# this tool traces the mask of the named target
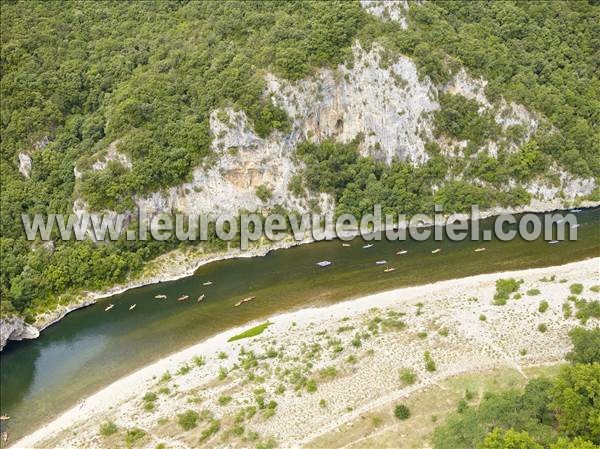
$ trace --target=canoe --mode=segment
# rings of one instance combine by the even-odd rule
[[[486,248],[484,247],[480,247],[482,248],[478,248],[473,251],[477,252],[481,252],[486,250]]]
[[[177,301],[183,301],[189,299],[189,295],[184,295],[177,298]]]
[[[374,246],[374,244],[368,244],[366,245],[365,245],[361,248],[366,249]]]
[[[135,309],[137,304],[134,304],[130,306],[129,309],[130,310],[131,310]]]
[[[105,312],[111,310],[114,306],[114,304],[111,304],[105,308]]]
[[[197,302],[200,302],[204,300],[205,298],[205,294],[203,294],[199,296],[197,300]]]
[[[441,251],[441,249],[437,248],[439,249],[436,249],[430,252],[433,254],[435,254]]]
[[[395,270],[395,268],[394,267],[391,267],[387,268],[383,271],[386,272],[391,272]]]
[[[204,282],[203,285],[205,286],[212,285],[212,282],[210,281],[206,281],[208,282]]]
[[[321,267],[325,267],[328,266],[332,264],[332,262],[325,260],[323,261],[318,262],[315,264]]]
[[[405,250],[402,250],[395,253],[398,255],[403,255],[407,253],[409,251]]]
[[[157,295],[153,298],[158,299],[166,299],[167,297],[167,295],[161,294]]]

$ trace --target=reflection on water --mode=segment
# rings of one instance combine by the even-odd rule
[[[192,276],[180,280],[135,289],[70,314],[59,323],[49,328],[36,340],[9,344],[1,354],[1,412],[12,417],[9,423],[12,441],[75,403],[85,395],[136,369],[169,353],[186,347],[222,330],[279,312],[310,305],[328,303],[382,290],[489,272],[555,265],[600,255],[600,208],[579,213],[578,241],[550,245],[543,241],[526,242],[519,239],[509,242],[413,242],[376,242],[372,248],[364,249],[361,239],[344,248],[339,241],[322,242],[273,252],[262,258],[245,258],[220,261],[202,267]],[[257,296],[254,301],[234,308],[236,301],[249,296]],[[386,260],[395,271],[386,273],[377,260]],[[333,265],[321,269],[314,264],[321,260],[331,260]],[[168,294],[168,300],[153,299],[156,294]],[[189,301],[175,301],[180,295],[190,295]],[[109,302],[116,305],[110,312],[103,311]],[[207,296],[202,303],[195,302],[200,293]],[[480,227],[490,229],[491,221],[485,220]],[[473,249],[485,246],[487,251],[475,253]],[[138,306],[132,311],[127,310],[134,302]],[[402,249],[409,251],[403,255],[395,254]],[[430,252],[437,248],[442,249],[437,255]],[[213,281],[209,287],[202,284],[207,281]]]

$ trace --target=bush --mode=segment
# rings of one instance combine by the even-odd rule
[[[179,424],[183,430],[188,431],[196,427],[199,419],[199,415],[196,411],[188,410],[183,413],[179,414],[177,420]]]
[[[428,372],[435,372],[437,368],[435,363],[431,356],[430,352],[428,351],[424,352],[425,367]]]
[[[570,285],[569,289],[572,294],[577,295],[581,294],[583,291],[583,285],[579,283],[575,283],[575,284]]]
[[[410,412],[409,408],[405,405],[402,404],[398,405],[394,408],[394,416],[400,420],[405,420],[409,418],[410,416]]]
[[[496,290],[493,301],[495,305],[505,305],[508,299],[510,294],[518,291],[521,282],[516,280],[513,278],[508,278],[506,279],[500,279],[496,281]]]
[[[312,379],[311,379],[306,382],[306,388],[307,392],[312,393],[316,392],[317,390],[317,386],[316,382]]]
[[[487,321],[487,319],[486,315],[482,314],[480,314],[479,319],[481,321]]]
[[[528,296],[536,296],[540,294],[541,294],[540,290],[536,288],[534,289],[530,289],[526,292]]]
[[[210,423],[208,427],[202,431],[200,437],[200,441],[203,441],[209,438],[220,430],[220,421],[218,420],[213,419]]]
[[[218,400],[219,405],[226,405],[231,402],[232,398],[232,397],[227,395],[223,395],[219,397]]]
[[[264,203],[265,203],[271,198],[273,194],[272,191],[268,186],[264,185],[260,185],[256,188],[255,192],[256,196]]]
[[[320,371],[320,374],[321,378],[332,378],[336,376],[337,374],[337,370],[334,366],[330,366],[325,368]]]
[[[100,432],[102,436],[107,437],[114,434],[118,431],[118,428],[115,423],[111,421],[107,421],[100,426]]]
[[[417,379],[417,376],[413,369],[408,368],[404,368],[400,370],[400,375],[399,375],[401,382],[405,385],[411,385],[415,383]]]
[[[548,329],[546,324],[544,323],[542,323],[538,325],[537,330],[542,333],[545,333],[547,330]]]
[[[137,441],[144,437],[147,433],[143,430],[138,428],[133,428],[129,430],[128,430],[125,437],[125,441],[127,445],[127,446],[131,446]]]
[[[538,311],[541,313],[543,313],[548,310],[549,306],[549,304],[546,300],[542,300],[539,305],[538,307]]]

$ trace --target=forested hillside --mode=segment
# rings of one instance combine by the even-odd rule
[[[213,152],[210,116],[225,106],[243,111],[258,138],[289,133],[294,119],[265,93],[267,73],[292,82],[313,77],[319,69],[353,64],[353,45],[382,48],[385,64],[404,54],[416,63],[421,79],[442,87],[463,68],[472,76],[486,79],[485,94],[493,106],[501,101],[519,103],[541,119],[535,135],[526,137],[520,125],[503,128],[473,100],[448,93],[437,97],[440,107],[433,117],[433,139],[426,145],[428,160],[417,166],[399,158],[389,164],[361,154],[356,141],[306,141],[297,147],[298,172],[289,186],[290,195],[302,198],[326,191],[336,202],[337,212],[360,213],[377,201],[393,211],[418,212],[439,201],[449,210],[463,210],[475,202],[485,207],[529,204],[531,197],[524,184],[539,176],[560,184],[557,173],[595,180],[600,176],[600,80],[600,8],[593,2],[447,2],[398,5],[409,26],[371,14],[357,2],[3,2],[1,29],[2,148],[1,279],[2,311],[30,317],[55,305],[60,294],[107,286],[121,281],[156,256],[180,245],[176,242],[59,242],[43,245],[25,241],[20,213],[71,213],[75,199],[82,199],[90,210],[133,210],[138,197],[190,181],[194,168],[214,166],[219,156]],[[91,169],[113,144],[127,164],[109,159],[101,169]],[[466,141],[465,149],[452,155],[439,145],[443,141]],[[486,151],[490,142],[499,146],[495,155]]]

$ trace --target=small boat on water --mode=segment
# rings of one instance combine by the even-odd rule
[[[236,307],[240,306],[243,302],[244,301],[238,301],[234,306]]]
[[[579,213],[583,211],[580,209],[571,209],[570,212],[575,213]]]
[[[130,306],[129,309],[130,311],[134,309],[135,309],[137,304],[134,304]]]
[[[343,243],[342,246],[345,247],[350,247],[351,245],[347,243]]]
[[[559,243],[559,240],[553,240],[548,242],[550,244],[555,244]]]
[[[384,272],[391,272],[395,270],[395,268],[393,267],[389,267],[385,269]]]
[[[441,249],[437,248],[439,249],[436,249],[430,252],[433,254],[435,254],[441,251]]]
[[[367,244],[362,247],[364,249],[370,248],[374,246],[374,244]]]
[[[398,255],[402,255],[407,254],[408,251],[406,250],[402,250],[395,253]]]
[[[111,310],[114,306],[114,304],[111,304],[105,308],[105,312]]]
[[[9,420],[10,418],[10,417],[5,415],[1,415],[0,417],[0,421],[2,421]]]
[[[178,296],[177,301],[183,301],[189,299],[189,295],[184,295],[179,297]]]
[[[380,265],[386,264],[388,262],[385,260],[378,260],[380,261],[376,261],[375,264]]]
[[[158,299],[167,299],[167,295],[161,294],[157,295],[153,298]]]
[[[579,224],[576,224],[569,226],[574,229],[575,228],[577,228],[581,225]]]
[[[480,247],[482,248],[477,248],[473,251],[476,252],[481,252],[486,250],[486,248],[484,247]]]
[[[212,285],[212,282],[211,281],[207,281],[202,284],[205,286]]]
[[[197,299],[197,301],[198,303],[203,301],[205,298],[205,294],[200,295]]]
[[[248,297],[242,300],[243,303],[245,303],[253,300],[257,297],[255,296],[250,296],[252,297]]]
[[[315,264],[321,267],[325,267],[328,266],[332,264],[332,262],[325,260],[323,261],[318,262]]]

